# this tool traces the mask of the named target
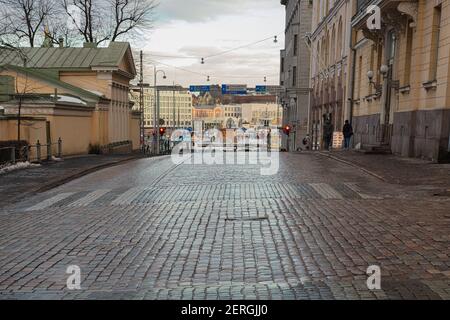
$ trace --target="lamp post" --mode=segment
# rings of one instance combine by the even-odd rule
[[[154,150],[154,154],[159,154],[160,137],[158,136],[160,135],[159,130],[159,92],[157,88],[157,75],[160,71],[163,75],[163,79],[167,79],[165,72],[162,70],[157,70],[156,65],[154,65],[154,95],[155,99],[154,108],[154,133],[156,137],[156,143],[153,148]]]

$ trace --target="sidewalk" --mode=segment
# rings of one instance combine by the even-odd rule
[[[14,171],[0,175],[0,208],[8,204],[17,202],[33,193],[42,192],[53,188],[72,180],[101,169],[119,164],[142,157],[142,154],[130,154],[126,155],[88,155],[66,158],[58,162],[53,161],[44,163],[41,166],[28,168],[21,170]]]
[[[330,152],[320,152],[321,155],[332,158],[356,167],[388,183],[412,186],[421,185],[433,186],[439,188],[450,189],[450,164],[437,164],[424,160],[412,158],[405,158],[393,155],[371,154],[365,154],[353,151],[334,151]]]

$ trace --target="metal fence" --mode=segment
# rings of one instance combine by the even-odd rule
[[[35,162],[39,163],[44,160],[51,160],[55,157],[60,159],[62,155],[62,141],[60,137],[56,143],[42,144],[38,140],[35,145],[30,145],[18,148],[20,149],[18,151],[16,147],[6,147],[0,148],[0,152],[2,153],[2,160],[0,163],[1,165],[9,163],[14,164],[18,162]],[[9,157],[7,156],[9,153]]]

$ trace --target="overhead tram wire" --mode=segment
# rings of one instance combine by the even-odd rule
[[[150,62],[159,64],[167,67],[176,69],[184,72],[193,74],[205,77],[206,78],[217,78],[215,79],[222,78],[240,78],[244,79],[246,78],[250,79],[263,78],[264,76],[269,77],[278,77],[279,75],[280,74],[262,75],[241,75],[243,76],[235,75],[212,75],[204,73],[194,71],[179,67],[169,64],[158,61],[150,58],[149,60]]]
[[[193,59],[200,60],[203,65],[205,61],[205,60],[227,54],[228,53],[249,47],[253,46],[260,43],[273,39],[274,43],[278,43],[278,36],[282,34],[283,33],[279,33],[279,34],[260,40],[230,49],[214,54],[212,54],[208,56],[201,57],[197,56],[188,56],[166,55],[162,55],[149,53],[150,56],[155,57],[163,58],[176,59]]]

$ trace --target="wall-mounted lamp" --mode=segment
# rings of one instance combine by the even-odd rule
[[[382,65],[380,68],[380,72],[383,77],[386,78],[389,71],[389,66],[385,65]]]
[[[382,90],[382,85],[377,83],[373,81],[374,76],[374,72],[371,70],[367,72],[367,76],[369,80],[369,83],[372,84],[377,92],[381,92]]]

